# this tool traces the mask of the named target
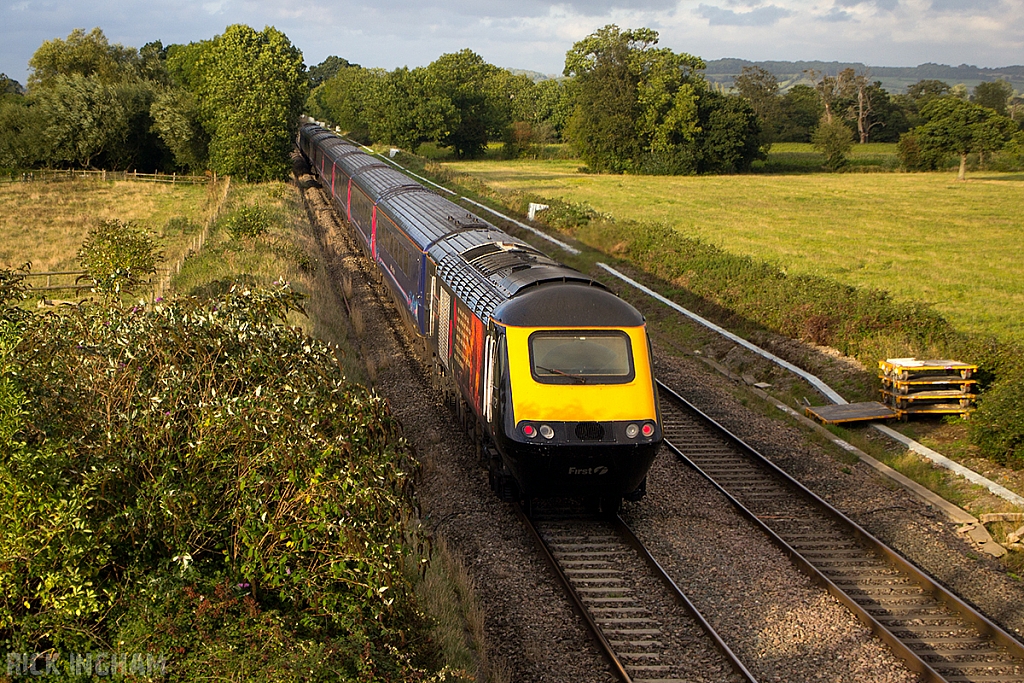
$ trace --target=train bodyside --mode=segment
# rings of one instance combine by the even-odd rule
[[[442,385],[462,398],[495,453],[492,476],[514,480],[522,496],[584,495],[617,498],[640,490],[661,437],[649,349],[642,316],[589,277],[557,263],[540,252],[321,129],[307,126],[300,131],[299,145],[324,189],[350,222],[364,251],[376,263],[410,327],[424,340]],[[573,364],[573,345],[578,353],[618,354],[614,373]],[[564,368],[548,367],[561,357]],[[539,353],[554,359],[538,363]]]

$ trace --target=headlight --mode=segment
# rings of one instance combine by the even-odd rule
[[[629,424],[625,429],[625,433],[628,438],[632,439],[636,438],[639,433],[640,429],[636,424]]]
[[[541,426],[539,430],[541,435],[546,439],[552,439],[554,435],[554,430],[550,426],[545,424]]]

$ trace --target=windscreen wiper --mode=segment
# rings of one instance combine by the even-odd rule
[[[537,368],[545,372],[571,378],[582,384],[586,384],[586,376],[579,375],[570,373],[554,368],[543,367],[538,365]]]

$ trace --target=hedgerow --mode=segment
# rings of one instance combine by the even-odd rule
[[[14,295],[5,298],[0,321],[0,535],[0,650],[31,653],[113,651],[166,655],[170,680],[258,677],[262,680],[424,680],[434,660],[402,563],[410,551],[407,519],[413,463],[384,400],[344,377],[332,349],[276,322],[300,302],[286,287],[267,291],[241,286],[208,301],[190,298],[136,307],[100,302],[40,316],[11,315]]]
[[[886,291],[849,286],[821,276],[791,276],[771,264],[727,252],[717,246],[682,235],[665,224],[620,220],[600,213],[587,205],[517,192],[502,193],[469,176],[454,173],[436,164],[428,164],[427,170],[449,181],[454,181],[523,215],[531,202],[548,204],[550,208],[539,217],[547,224],[567,232],[598,249],[609,251],[642,269],[747,322],[785,336],[831,346],[873,368],[879,359],[893,357],[952,358],[979,364],[982,393],[968,423],[969,436],[984,457],[1011,467],[1024,469],[1024,350],[1020,345],[960,331],[927,304],[894,300]],[[864,397],[876,395],[877,386],[863,388]]]

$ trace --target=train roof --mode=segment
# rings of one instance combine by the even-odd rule
[[[304,126],[302,133],[318,144],[414,242],[437,266],[438,274],[480,319],[487,320],[498,311],[509,320],[556,320],[551,325],[564,325],[580,311],[587,310],[590,322],[594,320],[594,307],[606,306],[607,311],[596,319],[614,321],[607,324],[625,326],[643,323],[642,316],[587,275],[559,263],[525,242],[511,236],[489,222],[416,182],[383,162],[363,153],[351,153],[359,149],[329,132],[314,126]],[[529,289],[544,290],[549,297],[556,289],[543,286],[555,282],[578,285],[553,299],[561,302],[533,315],[524,312],[528,302],[536,299]],[[328,141],[329,136],[340,143]]]
[[[423,186],[391,167],[383,164],[379,166],[370,165],[364,166],[352,174],[353,182],[359,186],[375,203],[404,192],[426,191]]]
[[[568,283],[555,287],[547,283],[538,286],[497,306],[491,316],[502,325],[522,327],[635,327],[644,324],[644,316],[631,305],[602,287],[576,283]]]

